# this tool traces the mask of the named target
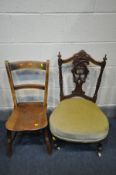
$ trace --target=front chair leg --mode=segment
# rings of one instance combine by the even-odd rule
[[[101,157],[102,155],[102,143],[100,141],[97,145],[97,153],[98,157]]]
[[[9,130],[7,130],[7,153],[10,158],[12,154],[12,132]]]
[[[52,139],[54,147],[56,150],[60,150],[61,149],[57,138],[54,136],[52,136]]]
[[[44,127],[44,135],[45,141],[47,148],[48,154],[51,154],[52,152],[52,145],[50,141],[48,128],[47,126],[45,129]]]

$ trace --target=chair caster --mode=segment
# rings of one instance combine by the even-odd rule
[[[102,156],[101,152],[99,152],[97,153],[99,158]]]
[[[55,149],[59,151],[60,151],[61,148],[57,145],[55,145]]]
[[[97,154],[99,158],[102,156],[102,152],[101,154],[102,150],[102,144],[100,143],[98,143],[97,148]]]
[[[54,148],[59,151],[60,151],[61,148],[60,147],[57,142],[57,141],[56,137],[52,136],[52,139],[54,143]]]

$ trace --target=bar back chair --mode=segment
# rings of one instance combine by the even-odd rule
[[[63,59],[61,58],[61,54],[59,52],[58,58],[59,74],[60,96],[60,101],[58,105],[53,112],[50,117],[50,129],[52,134],[57,138],[67,141],[86,143],[97,143],[97,150],[98,156],[101,156],[101,141],[105,139],[107,137],[109,130],[109,123],[107,117],[101,110],[97,105],[96,102],[101,81],[103,72],[106,64],[106,54],[102,61],[97,61],[94,59],[87,53],[83,50],[81,50],[81,51],[75,54],[71,57],[67,59]],[[87,78],[92,69],[99,67],[98,72],[99,73],[97,77],[93,73],[93,77],[88,77],[93,79],[90,81],[96,83],[94,90],[94,93],[90,92],[90,93],[86,92],[89,88],[88,89],[89,85],[88,83]],[[66,93],[65,90],[68,86],[71,92]],[[66,79],[66,75],[69,71],[72,76],[67,76],[67,82]],[[87,86],[84,86],[84,84],[87,80]],[[94,81],[96,77],[97,79],[98,80]],[[70,84],[73,83],[73,86]],[[72,81],[70,81],[71,79],[72,77]],[[91,87],[90,90],[92,89]]]
[[[7,151],[9,156],[13,155],[12,154],[12,144],[16,134],[19,132],[25,132],[36,131],[42,129],[44,130],[44,136],[47,147],[48,153],[51,153],[51,146],[48,131],[47,107],[48,86],[49,74],[49,60],[45,61],[22,61],[10,62],[6,61],[5,64],[9,82],[11,90],[14,106],[13,110],[11,114],[8,118],[5,125],[7,132]],[[31,90],[37,89],[37,96],[40,90],[44,91],[43,92],[43,97],[41,100],[35,101],[31,100],[25,101],[20,101],[18,98],[17,92],[21,90]],[[37,75],[38,75],[38,80],[40,79],[39,74],[42,73],[43,75],[43,84],[39,83],[39,81],[33,83],[33,81],[29,82],[28,80],[29,79],[24,76],[23,78],[24,80],[17,83],[16,84],[16,79],[15,75],[16,71],[19,72],[17,71],[21,72],[19,74],[26,72],[28,74],[29,72],[29,76],[34,76],[33,71],[39,71]],[[27,79],[25,81],[24,77]]]

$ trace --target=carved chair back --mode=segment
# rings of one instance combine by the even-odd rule
[[[71,57],[67,59],[63,59],[62,60],[61,55],[59,52],[58,57],[59,75],[60,93],[60,100],[73,97],[78,96],[88,99],[94,102],[96,102],[97,97],[99,88],[101,83],[102,76],[106,63],[106,55],[104,56],[103,61],[97,61],[94,59],[88,54],[83,50],[81,50],[81,51],[75,54]],[[95,66],[99,66],[100,69],[98,77],[96,83],[95,91],[92,97],[89,96],[85,94],[85,91],[83,89],[83,85],[86,81],[87,77],[90,72],[88,67],[89,67],[90,64],[94,64]],[[71,93],[72,94],[65,95],[64,92],[63,74],[63,69],[62,71],[63,65],[67,65],[65,64],[70,63],[72,64],[71,74],[72,72],[73,81],[75,85],[75,87]]]

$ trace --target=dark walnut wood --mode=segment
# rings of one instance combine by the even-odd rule
[[[88,54],[83,50],[81,50],[81,51],[75,54],[71,57],[63,60],[60,53],[58,55],[59,75],[60,93],[60,100],[67,99],[65,98],[70,98],[75,96],[79,96],[93,101],[94,102],[96,102],[97,96],[101,81],[102,76],[106,63],[106,54],[105,57],[104,56],[103,61],[97,61],[94,59]],[[90,63],[92,63],[96,66],[99,66],[100,68],[100,72],[97,81],[95,91],[93,97],[88,97],[90,96],[85,95],[85,93],[83,89],[83,85],[86,81],[87,75],[88,77],[89,72],[88,65],[89,67]],[[73,80],[75,84],[75,88],[72,92],[71,94],[67,95],[64,94],[63,87],[63,80],[62,65],[67,64],[67,63],[71,63],[72,65],[72,69],[71,71],[73,76]]]
[[[11,90],[13,100],[14,104],[14,108],[5,125],[5,126],[7,130],[7,134],[8,140],[7,145],[8,155],[11,155],[12,153],[12,144],[13,140],[12,133],[15,132],[15,133],[25,131],[34,131],[42,129],[44,129],[44,132],[45,142],[47,146],[48,153],[51,153],[51,146],[49,137],[48,132],[48,127],[47,110],[47,103],[48,89],[49,69],[49,61],[47,60],[46,62],[34,61],[26,61],[14,62],[10,62],[6,61],[5,64]],[[15,85],[15,82],[14,82],[12,73],[18,69],[22,70],[25,69],[31,69],[40,70],[44,71],[44,83],[42,84],[23,84]],[[43,102],[18,102],[16,94],[16,91],[22,89],[29,89],[29,88],[41,90],[45,91],[44,92]]]

